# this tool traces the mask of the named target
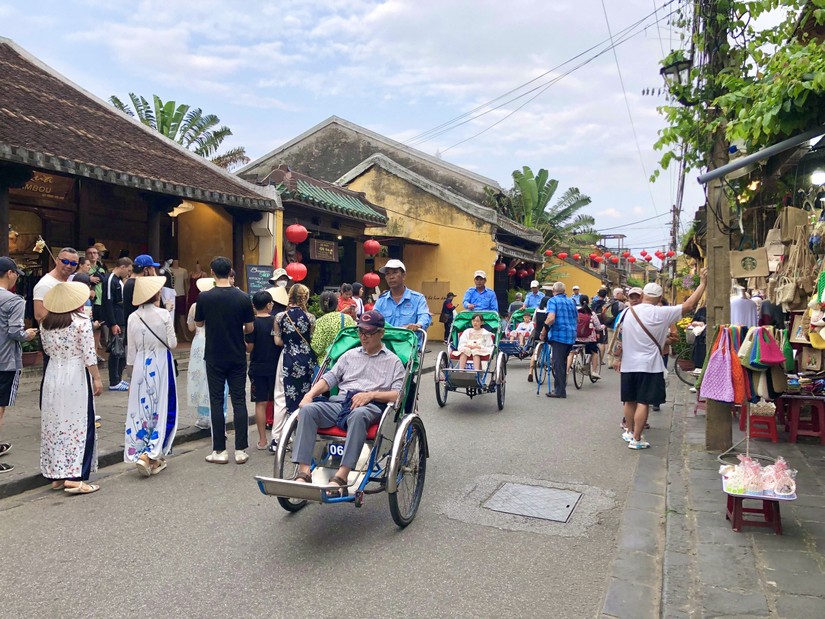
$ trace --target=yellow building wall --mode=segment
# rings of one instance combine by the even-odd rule
[[[550,275],[551,282],[560,281],[565,284],[568,297],[572,292],[572,287],[578,284],[581,293],[586,295],[592,299],[602,286],[602,280],[591,272],[559,259],[553,257],[545,259],[545,264],[558,267]]]
[[[196,270],[196,263],[200,264],[201,269],[208,274],[210,270],[210,263],[215,256],[221,255],[232,259],[232,219],[223,209],[194,201],[195,209],[178,216],[178,257],[181,265],[191,272]]]
[[[492,288],[493,266],[497,257],[493,235],[493,226],[469,215],[445,201],[378,167],[374,167],[347,185],[350,190],[364,192],[370,201],[386,209],[389,219],[386,228],[367,228],[364,234],[378,237],[395,236],[434,245],[406,243],[403,250],[403,260],[407,269],[406,283],[409,288],[421,292],[423,288],[439,288],[431,283],[442,284],[461,298],[466,290],[473,285],[473,272],[480,268],[488,273],[488,286]],[[443,327],[438,318],[444,298],[432,294],[427,300],[433,319],[433,324],[427,336],[443,339]]]

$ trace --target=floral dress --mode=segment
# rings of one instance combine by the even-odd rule
[[[52,330],[40,330],[44,350],[50,359],[44,375],[41,394],[41,450],[40,465],[43,476],[49,479],[88,480],[90,473],[97,471],[97,451],[94,419],[95,415],[94,402],[91,380],[87,367],[98,364],[91,322],[84,315],[72,314],[72,324],[65,328]]]
[[[128,335],[127,364],[133,366],[132,380],[130,384],[125,429],[124,462],[136,462],[144,453],[154,461],[168,454],[171,449],[178,423],[178,411],[177,388],[172,351],[177,345],[172,316],[168,311],[150,304],[143,304],[128,319]]]
[[[314,315],[296,307],[290,307],[284,312],[278,314],[275,321],[282,338],[284,346],[281,358],[283,384],[287,411],[291,412],[295,410],[303,397],[311,387],[316,362],[315,355],[310,346],[315,319]]]

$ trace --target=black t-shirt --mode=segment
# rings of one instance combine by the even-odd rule
[[[123,300],[124,324],[128,325],[129,316],[137,309],[132,303],[134,294],[135,284],[135,278],[129,278],[124,282],[123,289]]]
[[[254,320],[254,332],[245,336],[246,342],[255,345],[250,355],[249,376],[274,376],[276,371],[279,349],[274,342],[273,334],[274,316],[256,316]]]
[[[205,333],[206,337],[205,354],[206,362],[219,366],[246,365],[246,353],[243,329],[244,323],[254,322],[254,310],[249,296],[235,287],[216,287],[199,294],[196,304],[195,322],[205,322]]]

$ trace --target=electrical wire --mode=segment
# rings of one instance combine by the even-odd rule
[[[616,226],[604,228],[599,229],[600,232],[610,230],[625,228],[639,223],[643,223],[657,219],[663,217],[669,213],[662,213],[655,216]]]

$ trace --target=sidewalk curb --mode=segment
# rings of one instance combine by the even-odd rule
[[[0,499],[6,498],[45,486],[51,482],[38,473],[23,477],[0,485]],[[174,442],[175,446],[210,437],[210,431],[191,426],[177,432]],[[98,454],[98,469],[118,464],[123,462],[123,451],[120,449]],[[421,375],[429,374],[435,371],[433,366],[422,368]],[[234,422],[227,421],[227,431],[234,430]],[[254,426],[254,416],[250,416],[250,427]]]

